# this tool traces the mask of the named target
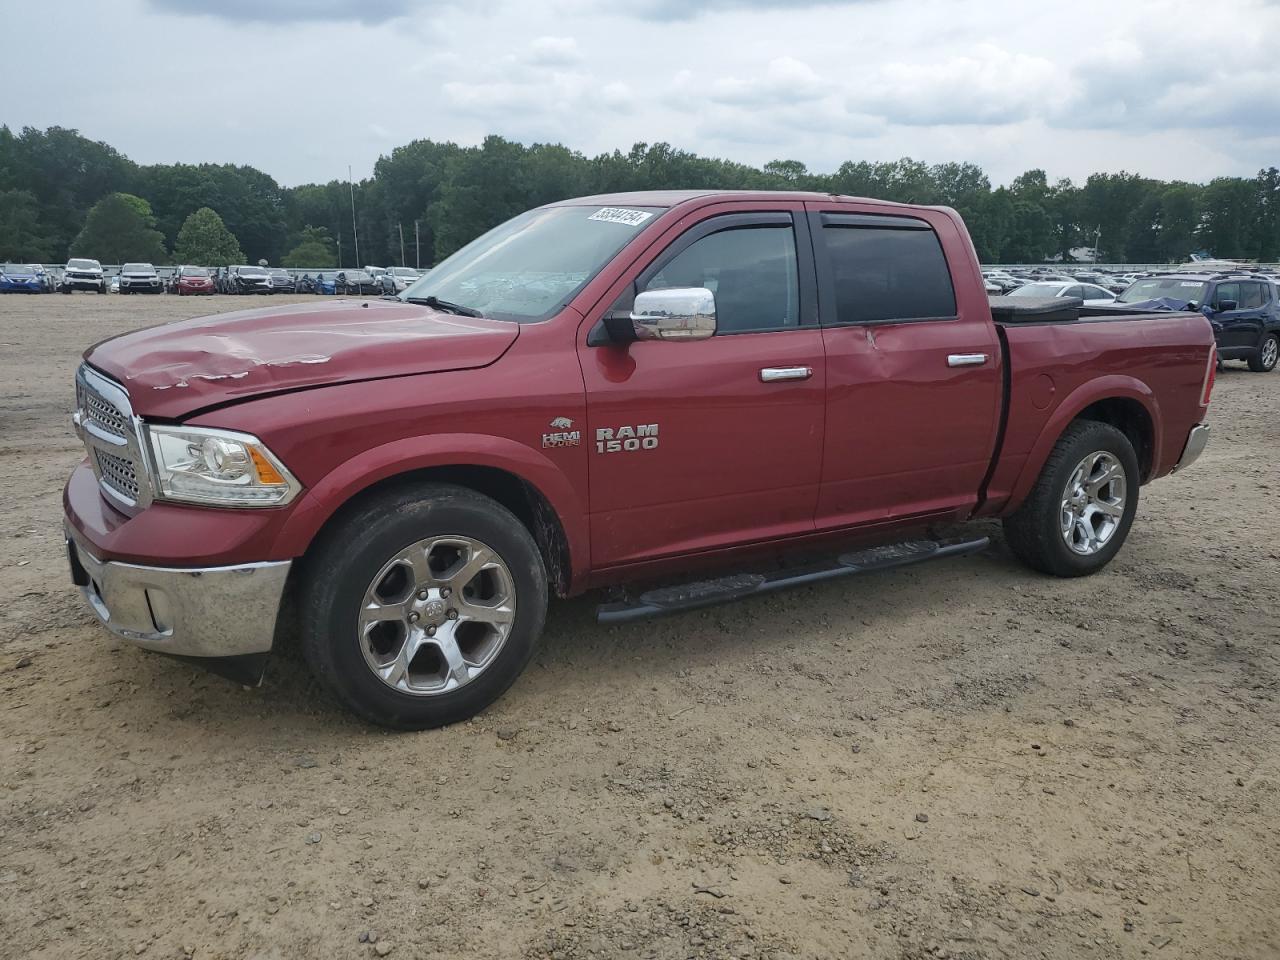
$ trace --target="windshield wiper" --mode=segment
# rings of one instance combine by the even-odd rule
[[[434,309],[474,318],[483,318],[483,314],[478,310],[432,296],[425,297],[412,297],[404,298],[406,302],[428,306]]]

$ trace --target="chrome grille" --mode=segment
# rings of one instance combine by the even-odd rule
[[[123,437],[128,436],[128,420],[123,413],[108,401],[89,390],[81,389],[81,406],[88,420],[114,436]]]
[[[140,437],[127,391],[123,387],[83,364],[76,374],[77,408],[76,422],[78,432],[90,455],[90,461],[104,496],[118,509],[130,515],[149,505],[152,498]]]
[[[134,464],[130,460],[99,450],[94,450],[101,482],[122,494],[130,500],[137,502],[139,495],[139,485]]]

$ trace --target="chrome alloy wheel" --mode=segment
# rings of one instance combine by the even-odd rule
[[[1114,454],[1098,450],[1088,455],[1076,466],[1066,486],[1061,504],[1061,532],[1066,544],[1074,553],[1085,556],[1095,554],[1104,548],[1118,529],[1125,510],[1127,480],[1123,466]]]
[[[1270,370],[1275,366],[1280,355],[1280,342],[1274,337],[1268,337],[1263,344],[1261,351],[1261,364],[1264,370]]]
[[[380,569],[365,594],[358,621],[361,650],[370,669],[387,685],[400,692],[416,696],[432,696],[451,691],[475,679],[493,662],[509,637],[514,621],[516,597],[512,573],[496,552],[479,541],[463,536],[439,536],[417,542],[401,551]]]

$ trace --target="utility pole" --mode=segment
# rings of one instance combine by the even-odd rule
[[[419,271],[421,270],[420,258],[420,245],[419,222],[416,218],[414,222],[415,246],[415,269]]]
[[[361,265],[358,244],[358,230],[356,218],[356,210],[354,196],[354,186],[351,168],[349,164],[349,182],[351,202],[351,208],[353,228],[353,238],[355,257],[355,268],[359,269]]]
[[[398,223],[397,225],[399,233],[401,258],[401,266],[403,267],[407,266],[405,255],[404,236],[402,223]]]

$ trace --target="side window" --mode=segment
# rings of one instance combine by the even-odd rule
[[[1220,304],[1225,301],[1234,301],[1239,305],[1241,294],[1241,285],[1237,282],[1219,284],[1216,291],[1214,301],[1215,305]]]
[[[798,271],[794,231],[791,226],[771,225],[727,229],[701,238],[673,257],[645,285],[644,289],[704,287],[714,293],[717,313],[717,335],[798,327],[800,320]]]
[[[1241,283],[1241,293],[1240,308],[1245,309],[1254,309],[1262,307],[1265,301],[1263,288],[1262,284],[1255,282]]]
[[[930,229],[893,229],[828,223],[822,227],[822,236],[828,257],[833,280],[837,324],[953,317],[956,313],[954,290],[945,258],[936,234]]]
[[[1066,288],[1063,296],[1069,298],[1078,298],[1083,299],[1086,295],[1084,288],[1078,285]]]

